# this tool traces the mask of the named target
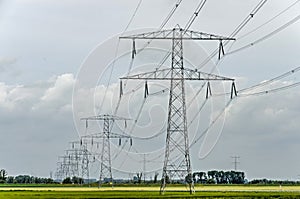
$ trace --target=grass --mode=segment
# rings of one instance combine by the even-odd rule
[[[300,198],[300,186],[282,186],[282,189],[278,186],[246,186],[242,185],[238,186],[232,186],[229,185],[225,186],[195,186],[196,191],[195,194],[191,195],[187,192],[184,186],[168,186],[164,195],[158,195],[159,187],[116,187],[112,188],[104,187],[99,189],[94,187],[66,187],[62,186],[58,187],[45,186],[35,187],[24,186],[6,187],[0,187],[0,199],[21,198],[29,199],[30,198],[40,198],[44,199],[49,198],[101,198],[228,198],[280,198]]]

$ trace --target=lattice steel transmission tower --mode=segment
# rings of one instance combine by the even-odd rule
[[[79,177],[79,171],[80,159],[80,155],[78,150],[76,149],[67,149],[66,152],[66,156],[68,157],[69,161],[69,169],[70,177],[75,177],[73,176]]]
[[[91,159],[92,155],[94,157],[95,154],[92,154],[88,149],[88,143],[84,141],[80,140],[81,141],[76,141],[70,142],[71,146],[72,147],[66,150],[65,149],[65,154],[63,156],[59,156],[59,160],[57,164],[56,178],[62,180],[67,177],[79,177],[79,176],[83,179],[87,179],[89,183],[89,164],[93,162],[95,158]]]
[[[81,140],[79,141],[75,141],[71,142],[73,150],[75,144],[75,148],[79,149],[80,160],[81,164],[81,176],[84,181],[84,178],[85,176],[89,185],[90,181],[90,163],[95,160],[93,160],[93,158],[91,162],[91,158],[94,157],[94,153],[93,155],[88,149],[88,142]]]
[[[61,180],[62,180],[67,177],[70,177],[70,160],[68,155],[62,155],[64,156],[59,156],[59,160],[58,165],[60,176]]]
[[[232,164],[233,162],[234,165],[234,171],[237,171],[237,165],[240,163],[239,160],[240,157],[238,156],[231,156],[231,157],[233,160]]]
[[[69,170],[67,164],[67,156],[60,156],[58,157],[59,159],[57,163],[57,169],[55,175],[57,180],[62,180],[67,177],[68,177]]]
[[[174,29],[152,32],[120,37],[120,39],[132,39],[133,43],[132,58],[136,55],[135,40],[139,39],[156,40],[172,40],[172,48],[171,67],[166,69],[156,69],[155,71],[131,75],[120,78],[121,82],[121,86],[120,91],[122,91],[122,79],[126,79],[145,80],[145,96],[148,92],[148,88],[147,81],[152,80],[170,80],[170,85],[168,111],[167,131],[165,151],[165,157],[162,174],[162,181],[160,189],[160,193],[164,192],[167,183],[171,180],[176,178],[183,179],[189,186],[190,193],[194,192],[191,163],[189,151],[189,143],[187,127],[186,101],[185,94],[185,80],[212,81],[232,81],[232,85],[235,92],[234,79],[224,77],[212,74],[201,72],[196,69],[189,69],[184,67],[183,44],[183,40],[214,40],[219,41],[219,58],[224,52],[222,41],[227,40],[233,40],[235,39],[196,31],[184,30],[177,25]],[[209,82],[208,84],[208,89],[210,90]]]
[[[86,138],[95,139],[99,138],[102,139],[102,147],[100,161],[100,169],[99,186],[99,188],[104,181],[104,180],[112,185],[113,185],[113,179],[111,165],[111,158],[110,143],[110,139],[113,138],[119,138],[117,139],[126,138],[130,138],[130,143],[132,146],[132,140],[129,136],[115,133],[111,132],[112,124],[117,120],[122,120],[126,122],[129,119],[117,116],[105,114],[101,115],[84,118],[80,119],[86,121],[86,129],[88,126],[88,120],[99,120],[103,121],[103,132],[84,136],[81,137]]]

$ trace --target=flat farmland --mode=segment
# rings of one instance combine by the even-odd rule
[[[184,186],[173,186],[167,187],[166,191],[163,196],[158,194],[159,188],[158,186],[140,187],[116,187],[112,188],[108,187],[103,187],[99,188],[93,187],[56,187],[50,186],[36,187],[32,186],[28,187],[26,186],[0,187],[0,198],[73,198],[300,198],[300,186],[260,186],[230,185],[228,186],[196,186],[195,188],[196,192],[191,195],[187,192],[187,188]]]

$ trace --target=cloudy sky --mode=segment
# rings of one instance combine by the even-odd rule
[[[0,131],[2,139],[0,145],[0,167],[6,169],[10,175],[25,174],[47,176],[56,169],[57,157],[63,154],[70,141],[76,140],[83,130],[78,123],[78,117],[87,116],[101,110],[109,113],[108,106],[100,107],[107,86],[106,99],[115,108],[118,76],[125,74],[128,67],[129,52],[121,49],[132,48],[128,41],[120,42],[118,51],[120,58],[115,67],[111,82],[107,85],[107,68],[112,60],[107,58],[115,56],[117,44],[116,35],[122,34],[129,22],[139,2],[138,0],[116,0],[112,1],[96,0],[68,0],[64,1],[42,0],[1,0],[0,6]],[[214,147],[208,146],[209,150],[201,152],[201,145],[205,147],[205,139],[194,145],[192,151],[192,163],[195,170],[223,169],[228,170],[233,168],[231,156],[241,156],[238,168],[245,171],[249,179],[255,178],[296,179],[300,172],[300,161],[297,157],[300,146],[300,122],[299,88],[292,89],[272,94],[239,98],[235,99],[226,112],[225,123],[212,132],[211,140],[218,141]],[[237,78],[237,89],[248,87],[284,73],[299,66],[300,36],[300,23],[297,21],[283,30],[250,48],[225,56],[219,64],[217,72],[225,76]],[[260,0],[248,0],[243,1],[233,0],[220,1],[209,0],[191,27],[195,30],[227,36],[247,17]],[[237,40],[228,51],[236,49],[255,41],[270,33],[299,15],[300,3],[296,4],[278,17],[251,34],[242,37],[293,4],[295,0],[282,1],[274,0],[267,2],[240,33],[236,36]],[[143,0],[126,31],[156,30],[175,4],[176,0],[154,1]],[[172,28],[177,24],[184,26],[193,13],[200,1],[183,1],[165,28]],[[141,122],[138,129],[146,128],[148,119],[155,122],[155,114],[164,115],[167,103],[165,99],[155,98],[146,107],[145,117],[141,117]],[[165,44],[158,44],[161,50],[145,50],[141,58],[136,60],[135,67],[149,70],[150,66],[142,64],[158,63],[165,49],[169,47]],[[190,59],[194,66],[201,64],[201,59],[211,51],[216,43],[211,44],[201,43],[198,48],[201,55],[192,56],[196,51],[191,50]],[[295,74],[261,89],[272,89],[300,81],[299,74]],[[137,112],[131,104],[139,104],[138,98],[130,97],[126,102],[127,113],[133,118]],[[149,144],[149,151],[155,142],[161,143],[165,139],[163,134],[159,140],[153,140],[149,143],[138,143],[135,150],[146,152],[142,147]],[[200,126],[214,116],[214,110],[206,119],[205,114],[201,114]],[[194,126],[191,137],[196,136],[206,127]],[[73,96],[74,85],[79,85],[83,81],[90,87],[75,87]],[[96,102],[91,103],[85,96],[92,96]],[[156,85],[157,90],[166,85]],[[220,107],[219,102],[215,102],[214,107]],[[140,48],[144,44],[140,42],[136,45]],[[187,50],[194,44],[187,44]],[[125,164],[121,170],[128,170]],[[125,69],[120,66],[127,64]],[[191,84],[191,90],[196,86]]]

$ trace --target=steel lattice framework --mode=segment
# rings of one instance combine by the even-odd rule
[[[72,148],[65,150],[65,155],[61,156],[59,156],[59,161],[57,164],[57,168],[56,177],[59,179],[63,179],[67,177],[78,177],[81,175],[82,179],[86,178],[89,183],[89,164],[91,161],[92,154],[88,151],[88,143],[81,140],[82,141],[76,141],[70,142]]]
[[[94,116],[90,117],[84,118],[81,119],[86,121],[86,128],[88,125],[88,120],[99,120],[103,121],[103,132],[99,133],[92,134],[81,137],[83,138],[98,139],[102,139],[102,147],[100,159],[100,167],[99,188],[104,181],[105,180],[112,184],[113,186],[113,179],[111,165],[111,158],[110,143],[110,139],[113,138],[131,138],[128,136],[119,134],[111,132],[112,124],[114,121],[118,120],[122,120],[126,121],[130,119],[106,114],[103,115]]]
[[[156,80],[170,80],[170,88],[168,108],[168,118],[166,142],[165,153],[165,157],[162,175],[162,181],[160,189],[160,193],[164,193],[167,184],[171,180],[178,178],[185,181],[189,186],[190,193],[194,192],[194,186],[192,176],[192,171],[189,150],[189,143],[187,127],[186,101],[185,96],[185,80],[220,81],[235,81],[233,79],[211,74],[200,72],[196,70],[184,68],[183,47],[183,40],[215,40],[219,41],[219,57],[224,51],[222,43],[223,40],[235,40],[232,38],[224,37],[195,31],[185,30],[178,26],[171,30],[164,30],[155,32],[145,33],[121,37],[120,39],[133,39],[133,45],[132,58],[136,54],[135,43],[135,39],[147,39],[151,40],[158,39],[166,39],[172,41],[172,50],[171,67],[168,69],[157,70],[150,72],[142,73],[120,78],[121,79]]]

